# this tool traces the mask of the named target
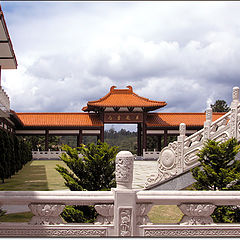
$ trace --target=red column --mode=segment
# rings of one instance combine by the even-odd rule
[[[167,138],[167,130],[164,130],[164,147],[166,147],[168,143]]]
[[[143,126],[142,130],[143,136],[143,149],[145,149],[146,151],[147,145],[147,136],[146,121],[146,113],[143,113]]]
[[[79,147],[82,143],[82,139],[83,141],[82,136],[82,131],[80,128],[79,133],[77,136],[77,147]]]
[[[162,139],[160,134],[159,136],[158,134],[158,151],[161,151],[161,139]]]
[[[142,155],[142,148],[141,133],[141,123],[138,123],[137,126],[137,155],[140,156]]]
[[[49,148],[48,143],[49,134],[49,130],[46,130],[45,133],[45,151],[48,151]]]

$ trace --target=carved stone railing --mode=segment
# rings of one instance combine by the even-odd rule
[[[240,224],[214,224],[212,220],[211,215],[216,206],[227,205],[239,206],[240,198],[240,191],[145,191],[139,191],[132,189],[133,171],[133,165],[134,157],[130,152],[124,151],[118,154],[116,158],[116,187],[110,191],[24,191],[20,192],[4,191],[0,191],[0,205],[27,205],[33,214],[32,219],[27,223],[12,223],[2,222],[0,225],[0,237],[86,237],[113,236],[130,237],[134,236],[165,237],[176,237],[197,236],[206,237],[210,236],[219,237],[228,236],[235,237],[240,235]],[[64,223],[60,215],[66,205],[94,205],[98,215],[94,224],[74,223]],[[176,205],[180,208],[184,215],[180,223],[172,224],[155,224],[151,223],[147,215],[151,208],[154,204],[161,205]]]
[[[161,151],[158,161],[158,171],[157,175],[152,176],[148,178],[144,188],[149,189],[172,179],[182,174],[187,172],[191,169],[199,165],[197,154],[204,144],[207,139],[210,139],[218,141],[224,141],[232,137],[234,137],[240,140],[240,115],[239,92],[239,88],[234,86],[233,91],[233,99],[231,105],[231,110],[227,113],[212,123],[212,109],[208,108],[206,111],[206,120],[203,129],[195,133],[188,137],[186,137],[186,125],[183,123],[180,124],[179,130],[180,134],[177,139],[178,140],[171,143]]]
[[[60,157],[62,153],[67,153],[64,151],[60,151],[62,150],[56,151],[51,151],[50,149],[47,151],[42,151],[36,150],[38,151],[32,151],[32,154],[33,160],[39,160],[48,159],[48,160],[55,159],[53,160],[59,159],[60,161]],[[79,154],[79,158],[80,157],[83,155]]]
[[[146,152],[144,148],[143,151],[143,160],[146,159],[158,159],[160,154],[160,151],[156,151],[154,148],[154,151],[147,151],[146,149]]]
[[[1,86],[0,87],[0,109],[3,111],[8,113],[9,111],[10,113],[10,102],[9,98],[7,94]]]

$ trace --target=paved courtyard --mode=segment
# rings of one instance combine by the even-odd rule
[[[155,161],[134,161],[134,168],[133,183],[133,187],[134,189],[138,189],[143,188],[148,177],[152,176],[150,175],[155,175],[157,172],[157,160],[153,160]]]

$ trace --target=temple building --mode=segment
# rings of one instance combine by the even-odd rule
[[[48,150],[48,138],[52,135],[71,135],[76,136],[78,146],[83,142],[83,136],[93,135],[104,142],[104,124],[137,124],[137,142],[138,148],[137,152],[138,156],[142,155],[143,149],[147,149],[147,135],[153,135],[158,137],[158,149],[160,149],[168,144],[167,139],[168,135],[179,135],[179,123],[185,123],[187,127],[187,135],[192,134],[202,128],[205,120],[205,113],[170,113],[152,112],[164,107],[168,104],[164,101],[156,101],[145,98],[134,93],[133,89],[130,85],[125,89],[118,89],[114,86],[111,87],[109,92],[103,97],[97,100],[89,101],[86,106],[82,108],[83,112],[67,113],[44,113],[16,112],[10,108],[10,102],[6,92],[2,89],[0,81],[0,128],[18,135],[45,135],[45,150]],[[1,81],[1,69],[17,69],[17,63],[13,48],[4,18],[3,13],[0,6],[0,15],[1,19],[0,26],[0,79]],[[225,114],[223,113],[213,113],[213,121]],[[162,138],[164,143],[161,147]]]

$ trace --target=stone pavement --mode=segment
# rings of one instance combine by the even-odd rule
[[[133,187],[134,189],[138,189],[143,188],[148,177],[149,177],[152,175],[158,174],[157,173],[157,160],[149,161],[151,160],[146,161],[140,160],[142,161],[134,161],[134,166],[133,183]]]
[[[136,189],[140,189],[144,187],[146,180],[146,179],[152,175],[157,173],[157,160],[149,161],[151,160],[145,161],[142,160],[138,161],[134,161],[134,165],[133,184],[133,188]],[[24,212],[28,212],[29,210],[28,206],[24,205],[4,205],[3,204],[2,209],[7,211],[7,213],[13,213]],[[70,191],[68,190],[62,190],[65,191]]]

